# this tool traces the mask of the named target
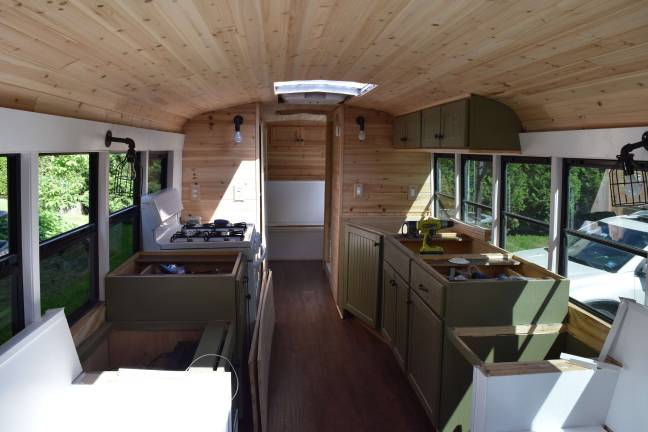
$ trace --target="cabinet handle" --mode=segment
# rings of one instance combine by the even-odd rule
[[[406,303],[407,304],[409,305],[413,303],[412,302],[411,300],[407,300]]]
[[[419,288],[420,290],[425,292],[429,292],[429,289],[424,287],[422,284],[419,284],[418,286],[418,290]]]
[[[374,245],[374,247],[376,247],[380,246],[380,242],[375,242]]]
[[[246,294],[245,297],[246,299],[250,300],[251,299],[251,295],[250,294]]]
[[[402,137],[401,136],[400,141],[403,142],[407,141],[407,138],[406,137]]]
[[[395,280],[390,280],[390,282],[389,282],[391,286],[396,286],[396,284]]]
[[[435,133],[434,136],[434,138],[438,139],[439,137],[440,139],[440,135],[437,133]]]
[[[443,134],[439,134],[438,137],[440,139],[442,139],[446,136]]]

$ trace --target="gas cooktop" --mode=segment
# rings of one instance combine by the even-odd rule
[[[188,243],[201,241],[206,242],[237,241],[243,241],[248,225],[244,222],[232,224],[227,221],[213,221],[215,222],[204,224],[186,224],[182,226],[181,230],[172,235],[169,240],[171,243],[184,242]]]

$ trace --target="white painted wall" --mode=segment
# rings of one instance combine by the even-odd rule
[[[323,260],[323,236],[325,189],[325,181],[266,181],[266,205],[268,225],[268,255],[270,260]]]
[[[302,225],[323,225],[324,221],[325,181],[266,181],[266,204],[268,223],[271,226]]]
[[[0,154],[21,154],[21,176],[20,180],[21,196],[21,233],[22,249],[24,305],[26,326],[40,319],[40,290],[38,216],[38,153],[100,152],[99,188],[100,192],[98,230],[100,299],[103,299],[103,280],[108,268],[109,250],[107,200],[108,178],[107,174],[108,162],[106,155],[108,151],[127,151],[127,146],[115,142],[108,150],[104,143],[106,131],[111,130],[116,137],[130,137],[136,142],[136,151],[166,151],[170,152],[169,169],[169,185],[181,190],[182,170],[182,150],[184,142],[184,135],[180,134],[71,118],[4,108],[0,108]]]

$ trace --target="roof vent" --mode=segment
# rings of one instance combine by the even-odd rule
[[[328,105],[339,104],[351,97],[356,96],[361,96],[374,89],[376,85],[372,84],[342,81],[318,80],[307,80],[303,81],[274,82],[274,93],[278,96],[279,103],[299,104],[313,104]]]

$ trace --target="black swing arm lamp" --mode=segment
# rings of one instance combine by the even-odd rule
[[[648,170],[645,168],[635,163],[633,151],[642,148],[648,150],[648,130],[642,134],[641,140],[637,142],[624,145],[617,156],[617,167],[609,170],[609,182],[612,207],[632,207],[648,205]]]

